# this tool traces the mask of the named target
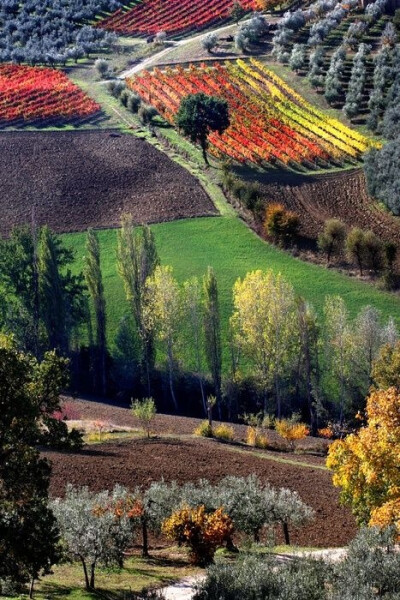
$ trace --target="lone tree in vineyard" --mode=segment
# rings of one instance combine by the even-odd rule
[[[209,165],[206,152],[208,145],[208,137],[211,131],[217,131],[220,135],[230,126],[228,105],[225,100],[213,96],[209,96],[203,93],[197,94],[190,94],[182,99],[175,121],[178,128],[182,130],[191,140],[194,143],[199,143],[202,149],[204,159],[206,164]]]

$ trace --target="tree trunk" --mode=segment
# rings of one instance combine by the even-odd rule
[[[85,582],[85,588],[88,592],[90,589],[90,585],[89,581],[87,567],[84,558],[81,556],[80,558],[81,560],[84,572]]]
[[[175,394],[173,383],[173,358],[171,350],[169,348],[168,354],[168,358],[169,378],[169,384],[171,396],[174,408],[177,413],[178,410],[178,406]]]
[[[230,534],[226,541],[226,547],[228,551],[234,553],[238,553],[239,551],[239,550],[236,545],[235,545],[231,536]]]
[[[95,568],[96,564],[94,561],[91,565],[90,584],[90,589],[95,589]]]
[[[285,542],[286,545],[290,545],[290,540],[288,524],[287,522],[282,522],[283,531]]]
[[[204,160],[206,165],[209,166],[209,163],[206,150],[206,143],[202,141],[201,144],[202,151],[203,157]]]
[[[142,520],[142,557],[145,558],[149,558],[148,536],[147,520],[146,517],[142,517],[141,522]]]
[[[33,597],[34,585],[35,579],[36,578],[32,577],[30,582],[29,593],[29,598],[32,599]]]
[[[253,533],[254,541],[255,543],[259,543],[260,541],[260,536],[259,529],[255,529]]]

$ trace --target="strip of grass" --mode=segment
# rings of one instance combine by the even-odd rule
[[[93,600],[103,598],[122,600],[128,592],[140,592],[145,588],[163,587],[188,576],[195,575],[200,570],[188,565],[185,555],[181,552],[180,556],[173,555],[169,556],[165,553],[154,553],[154,558],[145,560],[136,556],[126,560],[124,569],[96,569],[96,585],[97,591],[89,592],[84,589],[83,569],[80,563],[67,564],[54,567],[54,573],[46,577],[35,586],[36,590],[34,596],[36,600]]]
[[[381,311],[385,319],[392,315],[400,327],[400,299],[395,295],[380,291],[373,286],[325,268],[303,262],[261,240],[236,217],[210,217],[176,221],[152,226],[162,263],[173,267],[178,281],[183,281],[195,275],[202,276],[209,265],[215,269],[219,283],[223,326],[225,333],[232,308],[232,286],[237,277],[243,277],[249,270],[270,268],[275,272],[281,272],[293,285],[297,293],[307,299],[321,313],[327,295],[337,294],[344,298],[350,313],[353,318],[364,305],[372,305]],[[109,343],[113,342],[120,318],[128,311],[122,282],[116,272],[116,230],[100,230],[99,235],[102,254],[102,265],[107,302]],[[76,252],[75,270],[82,270],[85,251],[85,233],[63,234],[64,243]]]

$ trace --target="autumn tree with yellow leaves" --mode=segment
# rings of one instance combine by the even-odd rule
[[[400,516],[400,391],[394,387],[384,390],[373,391],[367,400],[366,415],[366,423],[359,431],[333,443],[330,448],[327,461],[327,467],[333,470],[333,484],[341,489],[341,500],[350,507],[360,523],[384,527],[391,524],[399,524]]]
[[[276,399],[277,415],[281,416],[281,381],[298,350],[297,313],[295,296],[293,287],[279,274],[275,275],[271,270],[264,272],[257,270],[247,274],[244,279],[239,279],[235,282],[233,290],[234,313],[231,318],[231,324],[236,343],[247,357],[252,361],[255,367],[260,386],[264,393],[264,412],[267,412],[268,393],[274,389]]]

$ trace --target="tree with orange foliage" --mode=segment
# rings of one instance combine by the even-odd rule
[[[297,214],[288,210],[283,205],[274,203],[268,205],[266,209],[264,226],[266,234],[273,237],[277,243],[284,244],[292,239],[298,233],[299,223],[299,218]]]
[[[392,387],[386,390],[373,391],[367,400],[366,415],[366,423],[359,431],[333,443],[329,450],[327,465],[333,472],[333,484],[341,489],[341,500],[350,507],[360,523],[383,526],[399,523],[400,519],[400,393],[396,388]]]
[[[310,431],[308,426],[306,424],[298,422],[292,419],[279,419],[275,421],[275,428],[278,434],[286,440],[289,444],[291,450],[293,451],[295,448],[295,441],[303,439],[308,436]]]
[[[230,539],[233,533],[233,524],[231,519],[224,511],[223,506],[210,513],[206,513],[205,506],[202,505],[195,508],[184,507],[178,510],[165,520],[162,526],[162,531],[167,537],[180,543],[186,543],[190,549],[190,559],[193,564],[200,566],[206,566],[212,563],[216,549],[229,539]]]

